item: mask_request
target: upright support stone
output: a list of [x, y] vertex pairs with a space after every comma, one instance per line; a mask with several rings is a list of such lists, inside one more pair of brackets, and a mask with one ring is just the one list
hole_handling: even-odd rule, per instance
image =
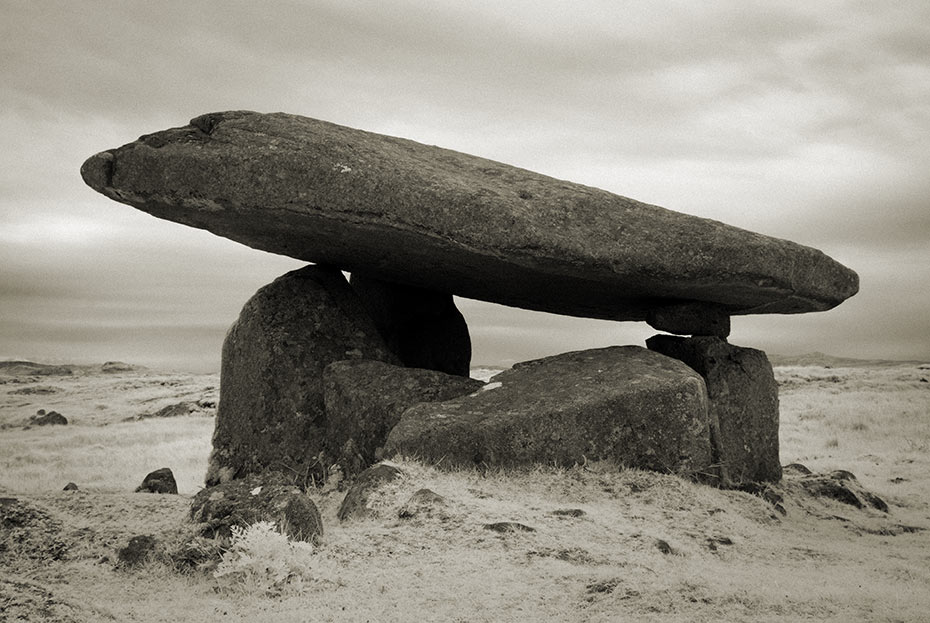
[[696, 337], [688, 338], [666, 335], [656, 335], [646, 341], [649, 349], [680, 360], [700, 374], [705, 379], [711, 408], [711, 429], [716, 461], [720, 462], [722, 474], [734, 486], [750, 482], [777, 481], [781, 478], [778, 438], [778, 389], [771, 365], [763, 351], [735, 346], [718, 337]]
[[467, 324], [454, 303], [452, 295], [414, 287], [390, 283], [353, 272], [351, 283], [391, 351], [409, 368], [422, 368], [466, 377], [470, 374], [471, 344]]
[[658, 330], [680, 335], [713, 336], [725, 338], [729, 335], [731, 326], [729, 314], [722, 306], [707, 303], [695, 302], [684, 302], [676, 304], [656, 307], [647, 311], [646, 320], [649, 325]]
[[259, 290], [245, 305], [238, 319], [228, 331], [223, 347], [220, 393], [213, 444], [206, 481], [209, 486], [269, 470], [282, 472], [298, 484], [305, 485], [324, 476], [330, 463], [325, 444], [326, 425], [322, 381], [324, 367], [335, 361], [353, 359], [372, 359], [397, 363], [346, 280], [337, 268], [309, 266], [286, 274]]

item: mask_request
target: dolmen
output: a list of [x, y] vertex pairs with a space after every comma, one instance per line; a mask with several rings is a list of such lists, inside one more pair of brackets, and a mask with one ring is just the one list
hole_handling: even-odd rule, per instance
[[[352, 476], [381, 459], [406, 455], [447, 468], [566, 464], [607, 459], [624, 466], [663, 471], [722, 486], [779, 480], [777, 386], [765, 352], [729, 344], [730, 316], [767, 313], [790, 314], [830, 310], [858, 291], [858, 275], [818, 250], [474, 156], [294, 115], [233, 111], [200, 115], [187, 125], [142, 136], [137, 141], [91, 156], [80, 169], [85, 182], [100, 193], [160, 218], [204, 229], [254, 248], [310, 262], [260, 289], [246, 304], [223, 344], [220, 397], [207, 480], [208, 486], [267, 472], [283, 474], [304, 488], [324, 481], [335, 469]], [[644, 321], [661, 332], [643, 346], [610, 346], [521, 363], [485, 382], [469, 378], [471, 348], [468, 327], [452, 295], [551, 313], [623, 321]]]

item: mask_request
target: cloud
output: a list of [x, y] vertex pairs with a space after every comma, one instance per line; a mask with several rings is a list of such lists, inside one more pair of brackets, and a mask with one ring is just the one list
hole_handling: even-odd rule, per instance
[[[295, 264], [148, 217], [97, 195], [83, 185], [77, 168], [93, 152], [127, 143], [142, 134], [181, 124], [204, 111], [232, 109], [283, 110], [465, 151], [823, 249], [863, 275], [862, 293], [836, 310], [803, 317], [739, 320], [747, 336], [778, 348], [825, 335], [844, 345], [857, 326], [881, 327], [889, 343], [930, 351], [919, 317], [930, 302], [921, 279], [902, 280], [902, 267], [926, 266], [930, 252], [923, 240], [930, 228], [924, 153], [930, 138], [930, 6], [921, 0], [882, 5], [865, 2], [727, 1], [638, 3], [593, 0], [582, 5], [554, 1], [394, 2], [291, 1], [266, 5], [243, 0], [114, 4], [98, 0], [76, 3], [6, 1], [0, 31], [0, 123], [5, 149], [0, 152], [0, 324], [39, 308], [48, 322], [65, 323], [76, 308], [82, 321], [109, 324], [133, 316], [141, 326], [190, 326], [229, 320], [253, 290]], [[482, 352], [535, 354], [626, 339], [640, 341], [625, 325], [579, 322], [466, 303], [464, 307]], [[865, 349], [883, 349], [880, 336], [856, 336]]]

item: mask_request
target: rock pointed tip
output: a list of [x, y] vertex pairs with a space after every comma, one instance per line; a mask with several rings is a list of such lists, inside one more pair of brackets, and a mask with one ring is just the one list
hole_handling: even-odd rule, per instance
[[104, 151], [94, 155], [89, 158], [82, 164], [80, 172], [82, 177], [86, 184], [95, 190], [101, 192], [110, 185], [114, 160], [114, 155], [109, 151]]

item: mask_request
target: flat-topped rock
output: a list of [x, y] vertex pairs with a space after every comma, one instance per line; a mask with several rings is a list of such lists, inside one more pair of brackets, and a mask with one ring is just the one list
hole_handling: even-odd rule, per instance
[[691, 302], [712, 303], [724, 314], [797, 313], [830, 309], [858, 291], [858, 275], [816, 249], [653, 206], [598, 189], [564, 181], [478, 157], [293, 115], [236, 111], [201, 115], [185, 126], [144, 136], [133, 143], [92, 156], [80, 169], [87, 184], [105, 195], [159, 217], [207, 230], [255, 248], [411, 286], [524, 308], [577, 316], [624, 320], [644, 320], [650, 309]]

